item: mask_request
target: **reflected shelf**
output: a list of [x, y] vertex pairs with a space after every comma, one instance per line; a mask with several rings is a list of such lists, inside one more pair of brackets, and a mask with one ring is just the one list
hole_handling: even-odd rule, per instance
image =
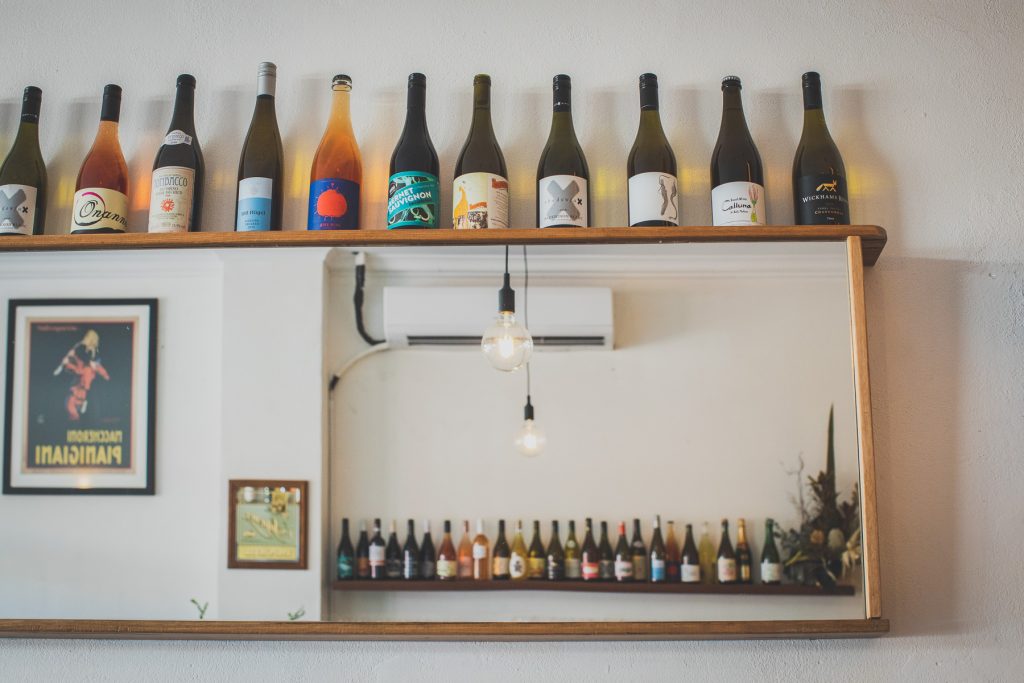
[[768, 585], [764, 584], [695, 584], [673, 583], [625, 583], [602, 581], [557, 581], [535, 580], [516, 581], [506, 580], [403, 580], [399, 579], [381, 580], [356, 579], [333, 581], [333, 590], [340, 591], [406, 592], [435, 591], [466, 592], [489, 591], [560, 591], [604, 593], [657, 594], [759, 595], [764, 596], [851, 596], [855, 594], [854, 586], [840, 585], [830, 588], [789, 584]]

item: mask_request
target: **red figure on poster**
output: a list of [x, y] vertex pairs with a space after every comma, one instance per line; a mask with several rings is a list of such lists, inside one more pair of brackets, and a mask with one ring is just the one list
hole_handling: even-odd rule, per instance
[[110, 377], [98, 357], [99, 335], [93, 330], [88, 330], [81, 341], [70, 349], [53, 374], [57, 375], [66, 370], [77, 376], [77, 380], [69, 389], [69, 393], [65, 404], [70, 420], [78, 421], [87, 408], [89, 391], [93, 382], [97, 376], [109, 381]]

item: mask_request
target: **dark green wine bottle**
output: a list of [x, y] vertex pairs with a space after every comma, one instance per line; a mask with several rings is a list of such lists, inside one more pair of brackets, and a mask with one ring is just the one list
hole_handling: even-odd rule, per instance
[[701, 566], [698, 549], [694, 539], [693, 533], [692, 524], [686, 524], [686, 534], [680, 560], [680, 581], [683, 583], [700, 583], [702, 579], [701, 572]]
[[204, 177], [204, 161], [194, 125], [194, 100], [196, 81], [193, 75], [183, 74], [177, 78], [175, 104], [170, 126], [154, 162], [152, 178], [148, 232], [177, 232], [198, 231], [201, 223], [202, 193]]
[[614, 577], [617, 582], [629, 582], [633, 580], [633, 572], [632, 551], [627, 539], [624, 521], [620, 521], [618, 527], [619, 539], [615, 550], [614, 563]]
[[546, 553], [541, 539], [540, 522], [535, 520], [533, 524], [533, 537], [528, 550], [527, 561], [527, 578], [533, 580], [540, 579], [544, 579], [546, 574]]
[[645, 582], [649, 579], [647, 549], [643, 540], [642, 535], [640, 520], [635, 518], [633, 521], [633, 535], [631, 541], [631, 548], [633, 563], [633, 574], [634, 580]]
[[283, 149], [276, 117], [275, 102], [276, 78], [277, 66], [265, 61], [258, 67], [258, 94], [253, 116], [240, 157], [236, 206], [236, 231], [264, 231], [281, 229], [283, 208]]
[[581, 549], [576, 537], [574, 520], [569, 521], [567, 540], [564, 547], [565, 555], [565, 578], [568, 580], [578, 580], [582, 578], [581, 554]]
[[408, 580], [412, 580], [420, 578], [420, 549], [416, 539], [414, 524], [414, 520], [409, 519], [407, 523], [408, 527], [408, 531], [407, 538], [402, 550], [402, 563], [401, 578]]
[[627, 161], [629, 226], [674, 226], [679, 224], [679, 208], [676, 158], [667, 139], [660, 119], [657, 75], [649, 73], [640, 75], [639, 84], [641, 109], [639, 129]]
[[846, 174], [842, 157], [828, 130], [823, 113], [820, 76], [815, 72], [809, 72], [802, 75], [804, 106], [804, 121], [802, 135], [796, 152], [793, 169], [793, 183], [795, 223], [799, 225], [849, 225], [850, 219]]
[[608, 530], [608, 526], [606, 521], [602, 521], [600, 541], [598, 545], [598, 550], [599, 566], [598, 571], [600, 580], [605, 581], [611, 581], [615, 579], [615, 556], [609, 541]]
[[492, 564], [491, 577], [495, 580], [508, 580], [510, 577], [510, 563], [511, 551], [506, 537], [505, 528], [505, 520], [501, 519], [498, 523], [498, 535], [492, 551]]
[[717, 556], [716, 566], [717, 582], [721, 584], [729, 584], [736, 583], [738, 579], [738, 574], [737, 559], [729, 536], [728, 521], [724, 519], [722, 521], [722, 533]]
[[387, 218], [388, 229], [405, 228], [439, 228], [440, 194], [438, 182], [439, 160], [428, 131], [425, 113], [426, 77], [420, 73], [412, 73], [408, 80], [407, 114], [403, 131], [390, 160]]
[[558, 521], [552, 521], [552, 530], [547, 549], [546, 564], [546, 579], [554, 581], [563, 580], [565, 577], [565, 554], [559, 536], [559, 526]]
[[765, 193], [762, 161], [748, 128], [742, 107], [740, 78], [728, 75], [722, 82], [723, 102], [723, 112], [718, 139], [712, 155], [711, 166], [712, 223], [716, 226], [748, 226], [765, 224]]
[[765, 539], [761, 563], [761, 579], [764, 584], [778, 584], [781, 582], [782, 570], [782, 565], [780, 557], [775, 541], [774, 521], [770, 518], [766, 520], [765, 531]]
[[588, 165], [574, 129], [571, 108], [571, 81], [568, 75], [556, 75], [553, 80], [553, 110], [552, 123], [548, 139], [539, 161], [537, 175], [537, 226], [541, 228], [552, 227], [586, 227], [590, 225], [590, 194]]
[[355, 554], [349, 533], [349, 522], [348, 518], [343, 518], [342, 523], [342, 533], [337, 552], [337, 578], [340, 580], [350, 580], [355, 578], [356, 570], [356, 559]]
[[366, 579], [371, 578], [370, 547], [365, 521], [360, 521], [360, 532], [356, 546], [356, 578], [361, 579]]
[[653, 583], [661, 583], [667, 580], [666, 559], [667, 554], [660, 528], [661, 522], [660, 515], [655, 518], [653, 527], [651, 544], [648, 555], [649, 563], [649, 580]]
[[41, 88], [29, 85], [24, 91], [20, 126], [12, 147], [0, 170], [0, 235], [43, 235], [45, 219], [47, 184], [46, 168], [39, 147], [38, 126], [41, 102]]
[[389, 534], [385, 552], [385, 575], [387, 579], [398, 579], [402, 577], [403, 557], [398, 541], [395, 521], [391, 520]]
[[508, 173], [506, 163], [493, 131], [490, 106], [490, 92], [491, 80], [488, 75], [480, 74], [474, 77], [474, 109], [470, 132], [455, 164], [453, 190], [453, 224], [456, 229], [509, 228], [509, 192]]
[[425, 531], [420, 551], [420, 578], [433, 580], [436, 576], [436, 550], [432, 538], [430, 528], [430, 520], [425, 520]]

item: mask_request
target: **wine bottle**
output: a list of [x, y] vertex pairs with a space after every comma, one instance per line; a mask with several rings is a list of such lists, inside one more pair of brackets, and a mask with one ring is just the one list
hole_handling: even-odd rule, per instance
[[679, 582], [680, 578], [680, 551], [674, 528], [674, 521], [667, 521], [667, 530], [665, 542], [666, 554], [666, 581], [670, 583]]
[[335, 75], [332, 81], [332, 102], [328, 123], [313, 160], [311, 169], [307, 230], [338, 230], [359, 228], [360, 198], [360, 187], [362, 179], [362, 161], [351, 123], [350, 110], [350, 95], [352, 84], [349, 75]]
[[565, 579], [565, 554], [559, 536], [559, 525], [557, 519], [552, 522], [552, 530], [546, 553], [546, 576], [548, 580], [556, 581]]
[[437, 562], [437, 578], [440, 580], [454, 580], [457, 578], [458, 566], [457, 554], [451, 536], [451, 524], [450, 520], [444, 520], [444, 533], [442, 541], [438, 551]]
[[714, 226], [741, 226], [762, 225], [766, 223], [764, 178], [761, 158], [750, 134], [743, 111], [740, 92], [741, 88], [740, 78], [729, 76], [722, 80], [723, 111], [719, 135], [711, 160], [711, 184], [712, 222]]
[[381, 533], [381, 521], [378, 517], [374, 521], [374, 534], [370, 541], [369, 550], [370, 579], [381, 579], [385, 578], [385, 570], [386, 554], [385, 543]]
[[478, 580], [489, 580], [491, 570], [489, 541], [484, 532], [484, 528], [482, 519], [477, 519], [476, 535], [472, 544], [473, 579]]
[[470, 535], [470, 524], [468, 520], [463, 520], [463, 534], [458, 549], [458, 579], [472, 579], [474, 575], [473, 566], [473, 546]]
[[439, 160], [428, 131], [425, 113], [425, 99], [426, 77], [420, 73], [412, 73], [408, 79], [407, 112], [404, 128], [390, 160], [387, 215], [387, 229], [412, 228], [438, 228], [440, 211]]
[[737, 542], [735, 551], [737, 568], [738, 583], [748, 584], [752, 583], [753, 571], [753, 561], [752, 552], [747, 540], [746, 533], [745, 520], [741, 517], [738, 521]]
[[640, 520], [635, 518], [633, 521], [633, 535], [631, 541], [631, 548], [634, 567], [633, 575], [634, 580], [644, 582], [648, 580], [648, 560], [647, 549], [643, 540], [641, 531]]
[[498, 535], [493, 549], [492, 570], [492, 578], [496, 580], [508, 580], [510, 577], [509, 569], [510, 559], [510, 548], [505, 535], [505, 522], [502, 518], [498, 523]]
[[764, 584], [778, 584], [781, 582], [782, 570], [782, 565], [780, 557], [775, 541], [774, 521], [770, 518], [766, 520], [765, 531], [765, 540], [762, 554], [761, 569], [761, 579]]
[[93, 144], [84, 161], [77, 177], [72, 216], [71, 232], [79, 234], [86, 233], [118, 233], [127, 231], [129, 179], [127, 167], [118, 139], [118, 128], [122, 90], [119, 86], [111, 84], [104, 87], [99, 128]]
[[152, 176], [148, 231], [158, 233], [198, 231], [200, 229], [204, 175], [204, 162], [194, 124], [194, 101], [196, 80], [192, 75], [182, 74], [177, 78], [175, 103], [170, 125], [155, 159]]
[[436, 577], [437, 570], [436, 557], [436, 553], [430, 530], [430, 521], [426, 520], [424, 524], [425, 530], [423, 540], [420, 551], [420, 574], [423, 579], [432, 580]]
[[516, 524], [514, 537], [510, 555], [509, 571], [511, 580], [523, 580], [527, 579], [527, 551], [522, 534], [522, 522], [517, 520]]
[[44, 232], [47, 189], [46, 167], [40, 151], [38, 127], [41, 101], [41, 88], [29, 85], [24, 91], [20, 123], [14, 143], [0, 170], [0, 235], [40, 235]]
[[641, 109], [639, 129], [627, 161], [629, 226], [675, 226], [679, 224], [677, 169], [676, 159], [662, 127], [659, 111], [658, 83], [656, 74], [647, 73], [640, 75], [639, 84]]
[[599, 552], [592, 533], [592, 522], [591, 518], [585, 518], [585, 532], [583, 544], [581, 550], [581, 578], [585, 581], [593, 581], [600, 580], [600, 571]]
[[653, 525], [652, 540], [648, 555], [650, 571], [649, 572], [649, 580], [653, 583], [662, 583], [666, 581], [666, 572], [667, 552], [661, 535], [660, 526], [660, 515], [655, 517]]
[[561, 74], [553, 78], [553, 110], [552, 123], [548, 139], [540, 158], [537, 174], [537, 224], [539, 228], [554, 227], [589, 227], [589, 172], [587, 163], [574, 129], [571, 108], [571, 81], [569, 76]]
[[527, 577], [530, 579], [544, 579], [546, 571], [546, 553], [541, 539], [540, 522], [535, 520], [533, 524], [533, 537], [528, 550], [527, 563]]
[[708, 584], [714, 583], [716, 579], [716, 573], [715, 550], [710, 535], [707, 522], [704, 521], [698, 550], [701, 569], [701, 579], [703, 583]]
[[369, 541], [365, 521], [360, 521], [360, 532], [356, 547], [356, 577], [360, 579], [367, 579], [371, 578], [371, 571], [369, 551]]
[[387, 579], [397, 579], [402, 578], [403, 566], [403, 558], [401, 549], [399, 545], [398, 540], [395, 521], [391, 520], [389, 528], [389, 535], [385, 552], [385, 574]]
[[453, 225], [457, 229], [509, 228], [509, 192], [508, 173], [504, 157], [495, 138], [491, 120], [490, 103], [490, 76], [479, 73], [474, 79], [474, 109], [470, 132], [457, 160], [454, 172], [453, 195]]
[[793, 181], [795, 224], [800, 225], [849, 225], [850, 220], [846, 173], [842, 157], [828, 130], [823, 113], [820, 76], [815, 72], [806, 72], [802, 77], [804, 108], [804, 119], [802, 135], [796, 151], [793, 168]]
[[625, 521], [620, 521], [618, 525], [618, 530], [619, 536], [614, 556], [614, 577], [617, 582], [629, 582], [633, 580], [633, 572], [632, 551], [627, 540], [625, 525]]
[[613, 581], [615, 578], [615, 555], [610, 543], [607, 522], [602, 520], [601, 525], [601, 534], [600, 541], [598, 545], [599, 579], [603, 581]]
[[728, 524], [728, 520], [722, 519], [722, 535], [719, 545], [716, 563], [717, 571], [717, 579], [719, 584], [731, 584], [737, 582], [737, 565], [736, 556], [729, 537]]
[[420, 549], [416, 539], [414, 527], [414, 520], [409, 519], [407, 523], [408, 527], [407, 537], [404, 545], [402, 549], [402, 559], [401, 578], [408, 580], [412, 580], [420, 578]]
[[568, 580], [578, 580], [582, 578], [581, 557], [580, 547], [576, 537], [575, 526], [574, 520], [569, 521], [567, 540], [564, 547], [565, 557], [565, 578]]
[[350, 539], [349, 530], [349, 522], [348, 518], [343, 518], [342, 523], [342, 534], [338, 547], [336, 556], [337, 560], [337, 579], [342, 580], [350, 580], [355, 578], [355, 553]]
[[236, 203], [236, 231], [264, 231], [281, 229], [283, 206], [283, 186], [284, 180], [282, 143], [276, 117], [275, 98], [277, 66], [265, 61], [258, 66], [258, 79], [257, 98], [253, 116], [240, 157]]
[[[686, 524], [686, 534], [680, 558], [680, 564], [679, 577], [681, 582], [686, 583], [701, 583], [703, 572], [703, 563], [694, 540], [692, 524]], [[705, 532], [702, 542], [707, 536]]]

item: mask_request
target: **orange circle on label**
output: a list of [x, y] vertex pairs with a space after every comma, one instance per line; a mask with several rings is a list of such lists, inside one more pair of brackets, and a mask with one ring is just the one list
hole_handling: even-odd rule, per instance
[[317, 197], [316, 209], [318, 214], [325, 217], [336, 218], [344, 216], [347, 211], [347, 201], [344, 196], [337, 190], [332, 188], [326, 190]]

